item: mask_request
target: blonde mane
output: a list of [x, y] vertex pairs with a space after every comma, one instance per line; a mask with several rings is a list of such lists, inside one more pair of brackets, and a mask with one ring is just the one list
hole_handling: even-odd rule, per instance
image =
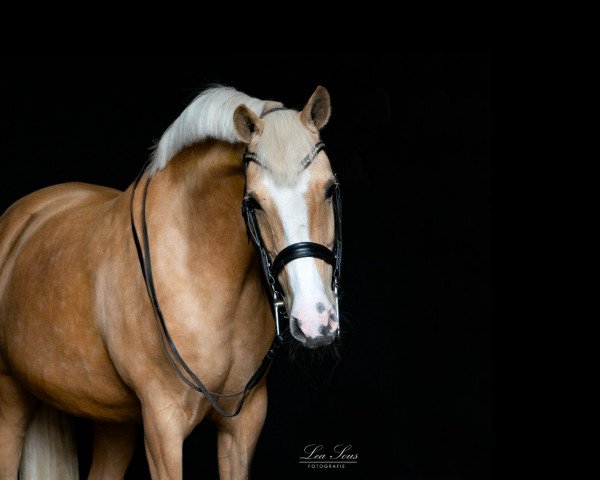
[[174, 122], [167, 129], [162, 136], [153, 153], [149, 171], [153, 174], [164, 168], [172, 157], [184, 148], [208, 138], [214, 138], [233, 143], [239, 142], [233, 124], [233, 113], [239, 105], [244, 104], [256, 114], [260, 116], [266, 102], [249, 96], [230, 87], [217, 86], [204, 91], [192, 101]]
[[[266, 109], [282, 105], [278, 102], [266, 101], [251, 97], [230, 87], [217, 86], [204, 91], [191, 102], [174, 122], [167, 128], [154, 150], [149, 168], [151, 175], [163, 169], [174, 156], [183, 149], [205, 139], [212, 138], [232, 143], [240, 143], [233, 124], [233, 113], [239, 105], [244, 104], [259, 117]], [[265, 115], [263, 131], [256, 147], [256, 154], [277, 179], [289, 183], [301, 170], [301, 159], [314, 147], [314, 140], [300, 119], [298, 112], [293, 110], [281, 110]]]

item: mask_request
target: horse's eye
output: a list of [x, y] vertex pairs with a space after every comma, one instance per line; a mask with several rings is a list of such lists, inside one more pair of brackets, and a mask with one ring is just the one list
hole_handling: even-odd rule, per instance
[[334, 194], [337, 187], [337, 183], [332, 183], [327, 189], [325, 197], [326, 199], [330, 199], [333, 195]]
[[253, 195], [250, 195], [246, 197], [246, 203], [249, 209], [254, 210], [262, 210], [262, 208], [260, 204], [257, 200]]

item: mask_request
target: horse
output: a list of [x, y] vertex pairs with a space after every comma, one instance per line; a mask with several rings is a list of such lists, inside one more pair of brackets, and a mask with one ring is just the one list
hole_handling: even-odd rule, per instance
[[266, 370], [285, 329], [291, 340], [311, 349], [328, 345], [340, 335], [336, 285], [339, 267], [333, 259], [338, 233], [335, 210], [337, 182], [319, 135], [331, 116], [330, 96], [326, 89], [318, 86], [301, 111], [285, 108], [281, 102], [256, 99], [230, 87], [218, 86], [202, 91], [164, 132], [140, 176], [124, 191], [83, 183], [66, 183], [43, 188], [16, 201], [0, 218], [0, 478], [78, 478], [76, 448], [69, 436], [65, 415], [91, 419], [93, 427], [93, 448], [89, 479], [122, 479], [133, 454], [138, 423], [142, 424], [146, 454], [152, 479], [182, 479], [182, 442], [203, 419], [216, 424], [219, 477], [246, 478], [267, 410]]

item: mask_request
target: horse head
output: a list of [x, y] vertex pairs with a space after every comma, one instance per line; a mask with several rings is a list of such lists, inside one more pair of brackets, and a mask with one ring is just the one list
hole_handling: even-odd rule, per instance
[[234, 112], [234, 126], [239, 139], [246, 144], [246, 187], [244, 202], [246, 221], [255, 243], [263, 257], [263, 266], [274, 297], [284, 303], [289, 315], [289, 328], [292, 336], [306, 347], [313, 348], [330, 344], [339, 333], [339, 314], [337, 306], [337, 283], [341, 250], [340, 207], [338, 183], [320, 138], [320, 131], [328, 122], [331, 111], [329, 94], [325, 88], [318, 87], [300, 112], [285, 108], [279, 103], [269, 101], [260, 117], [245, 105], [240, 105]]

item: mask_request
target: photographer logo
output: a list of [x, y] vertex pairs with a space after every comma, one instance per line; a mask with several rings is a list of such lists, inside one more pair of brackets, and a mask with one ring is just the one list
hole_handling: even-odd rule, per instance
[[352, 445], [340, 443], [328, 448], [321, 444], [310, 444], [305, 447], [303, 454], [299, 458], [299, 464], [305, 464], [308, 468], [315, 469], [344, 469], [348, 465], [359, 463], [358, 462], [359, 453], [353, 452]]

